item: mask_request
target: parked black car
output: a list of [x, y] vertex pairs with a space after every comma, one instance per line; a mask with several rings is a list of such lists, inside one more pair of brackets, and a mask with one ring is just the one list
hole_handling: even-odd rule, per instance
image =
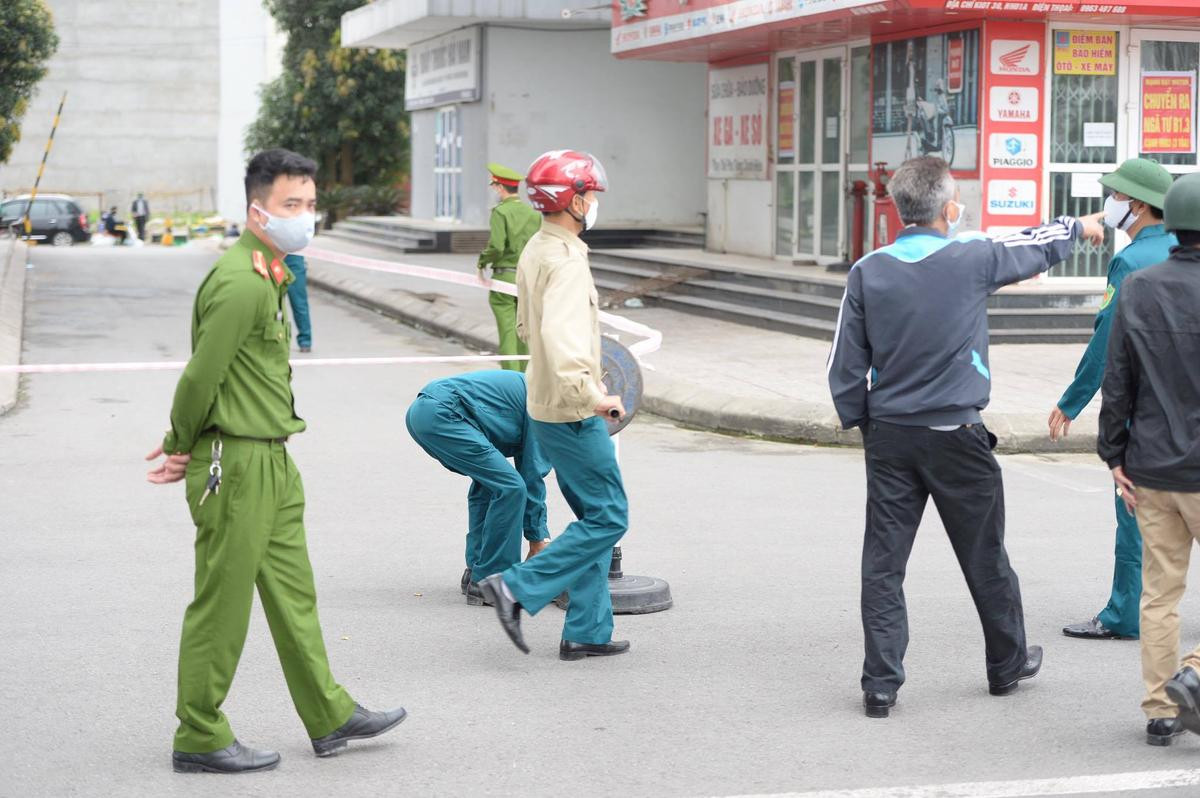
[[[30, 210], [31, 233], [27, 238], [50, 243], [56, 246], [67, 246], [77, 242], [84, 242], [90, 239], [87, 216], [75, 200], [67, 195], [39, 195], [32, 203]], [[29, 201], [28, 195], [4, 201], [0, 206], [0, 233], [16, 232], [22, 239], [26, 238], [24, 233], [23, 220]]]

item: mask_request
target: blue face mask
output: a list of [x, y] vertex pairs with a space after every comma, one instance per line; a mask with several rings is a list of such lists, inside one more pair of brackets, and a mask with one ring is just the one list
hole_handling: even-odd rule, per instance
[[958, 210], [958, 214], [954, 221], [950, 221], [947, 216], [947, 230], [949, 235], [953, 235], [955, 231], [959, 228], [964, 218], [965, 212], [965, 205], [956, 201], [952, 201], [952, 203]]

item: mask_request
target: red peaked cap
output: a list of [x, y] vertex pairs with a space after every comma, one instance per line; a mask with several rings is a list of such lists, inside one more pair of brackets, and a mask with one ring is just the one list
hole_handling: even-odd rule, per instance
[[606, 191], [608, 183], [604, 168], [594, 156], [584, 152], [569, 150], [556, 150], [544, 154], [535, 160], [529, 169], [526, 179], [528, 198], [533, 207], [542, 212], [557, 212], [566, 209], [574, 196], [592, 191]]

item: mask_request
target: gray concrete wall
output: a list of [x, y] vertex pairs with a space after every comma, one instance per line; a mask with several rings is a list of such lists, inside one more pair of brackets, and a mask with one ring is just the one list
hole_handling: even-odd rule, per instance
[[610, 190], [601, 198], [600, 223], [701, 224], [705, 203], [706, 65], [616, 59], [611, 55], [609, 31], [542, 31], [488, 27], [484, 47], [484, 99], [490, 114], [485, 161], [494, 160], [523, 171], [541, 152], [565, 147], [589, 151], [601, 160], [609, 176]]
[[67, 102], [40, 190], [75, 194], [88, 209], [95, 209], [102, 191], [107, 204], [116, 204], [125, 214], [136, 190], [146, 191], [154, 210], [211, 210], [216, 206], [218, 116], [219, 112], [218, 47], [219, 0], [173, 0], [168, 7], [156, 0], [46, 0], [53, 13], [61, 44], [22, 122], [22, 137], [7, 164], [0, 165], [0, 189], [12, 193], [28, 190], [34, 180], [61, 92], [68, 90]]

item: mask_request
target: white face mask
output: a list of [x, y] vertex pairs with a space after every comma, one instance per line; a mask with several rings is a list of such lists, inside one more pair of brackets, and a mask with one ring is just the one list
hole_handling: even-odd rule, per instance
[[958, 213], [954, 221], [950, 221], [948, 217], [946, 218], [947, 224], [947, 231], [950, 236], [959, 228], [964, 218], [965, 212], [965, 205], [953, 200], [951, 204], [957, 208]]
[[1104, 201], [1104, 221], [1107, 226], [1116, 229], [1127, 230], [1137, 221], [1138, 216], [1131, 213], [1131, 200], [1117, 200], [1111, 193]]
[[262, 227], [274, 245], [281, 251], [289, 254], [301, 251], [308, 246], [315, 234], [315, 214], [307, 211], [292, 217], [283, 217], [273, 216], [256, 203], [251, 206], [269, 219]]
[[598, 215], [598, 199], [594, 198], [585, 215], [584, 222], [584, 231], [593, 229], [596, 223]]

